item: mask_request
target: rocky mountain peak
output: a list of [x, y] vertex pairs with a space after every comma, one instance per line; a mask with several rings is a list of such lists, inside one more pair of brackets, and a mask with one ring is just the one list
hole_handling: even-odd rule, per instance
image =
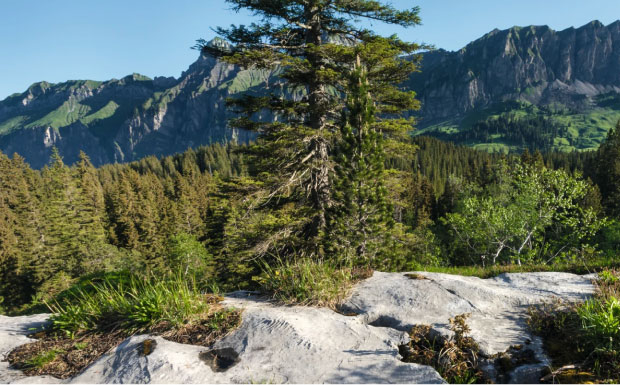
[[219, 37], [216, 37], [211, 40], [207, 42], [207, 46], [214, 48], [216, 48], [228, 51], [232, 49], [232, 45], [227, 41]]
[[[0, 150], [6, 153], [18, 152], [37, 169], [48, 162], [52, 146], [58, 147], [67, 163], [75, 162], [80, 150], [84, 150], [96, 165], [118, 161], [131, 161], [150, 154], [165, 155], [210, 142], [236, 139], [242, 142], [254, 136], [250, 133], [230, 130], [226, 123], [231, 114], [226, 108], [226, 98], [251, 89], [260, 92], [274, 81], [277, 71], [243, 70], [220, 60], [203, 51], [179, 79], [160, 77], [153, 79], [137, 74], [107, 81], [74, 80], [56, 84], [44, 82], [36, 83], [23, 93], [13, 95], [0, 102]], [[526, 102], [539, 106], [559, 104], [572, 109], [589, 108], [597, 97], [612, 92], [620, 93], [620, 20], [606, 26], [596, 20], [582, 27], [555, 31], [547, 26], [514, 27], [503, 30], [495, 29], [457, 52], [438, 50], [423, 53], [422, 72], [414, 74], [406, 86], [415, 91], [422, 103], [419, 128], [447, 121], [460, 122], [468, 114], [508, 101]], [[231, 44], [220, 38], [215, 38], [205, 44], [218, 49], [229, 49]], [[341, 39], [331, 38], [331, 42], [350, 43]]]
[[[422, 114], [427, 122], [461, 116], [471, 110], [487, 106], [506, 99], [522, 99], [532, 103], [548, 104], [560, 101], [572, 105], [581, 102], [586, 89], [588, 96], [609, 92], [620, 86], [620, 21], [604, 26], [600, 21], [594, 21], [576, 29], [572, 28], [557, 32], [547, 26], [514, 27], [504, 30], [494, 30], [456, 52], [429, 53], [424, 55], [421, 73], [415, 74], [410, 86], [417, 91], [422, 100]], [[550, 89], [557, 79], [568, 87]]]

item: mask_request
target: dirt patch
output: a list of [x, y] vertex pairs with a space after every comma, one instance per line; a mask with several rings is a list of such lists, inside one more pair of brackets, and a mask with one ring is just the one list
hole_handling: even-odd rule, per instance
[[[7, 360], [13, 368], [22, 370], [27, 376], [50, 375], [61, 379], [65, 379], [75, 376], [100, 357], [117, 346], [130, 335], [126, 332], [120, 331], [112, 333], [88, 333], [76, 336], [73, 339], [48, 331], [29, 336], [40, 340], [16, 348], [8, 355]], [[241, 323], [241, 311], [236, 309], [218, 309], [203, 320], [174, 329], [170, 324], [162, 323], [145, 333], [157, 335], [174, 342], [209, 347], [216, 341], [236, 329]], [[156, 348], [156, 341], [148, 338], [139, 346], [140, 354], [147, 355], [151, 354]], [[214, 304], [220, 301], [214, 299]]]
[[123, 332], [105, 334], [90, 334], [72, 339], [46, 334], [38, 341], [17, 347], [6, 358], [13, 368], [20, 369], [28, 376], [45, 375], [51, 375], [58, 378], [65, 379], [77, 374], [105, 353], [114, 348], [128, 336]]
[[233, 331], [242, 323], [241, 311], [236, 309], [221, 310], [213, 314], [208, 318], [197, 323], [186, 325], [177, 329], [171, 329], [169, 325], [163, 324], [159, 325], [151, 331], [154, 334], [158, 334], [167, 340], [179, 343], [209, 347], [215, 342]]

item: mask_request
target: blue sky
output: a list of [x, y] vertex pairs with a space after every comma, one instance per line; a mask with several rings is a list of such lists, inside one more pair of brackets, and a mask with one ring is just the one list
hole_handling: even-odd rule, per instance
[[[214, 37], [210, 27], [247, 23], [251, 18], [246, 14], [234, 14], [224, 0], [0, 0], [0, 100], [15, 92], [22, 92], [32, 83], [43, 80], [57, 82], [73, 79], [104, 80], [121, 77], [135, 72], [150, 76], [179, 76], [196, 58], [197, 52], [189, 49], [196, 39]], [[455, 50], [495, 28], [505, 29], [515, 25], [548, 25], [558, 30], [573, 26], [579, 26], [596, 19], [607, 25], [620, 17], [620, 0], [469, 0], [391, 0], [392, 5], [402, 8], [420, 5], [423, 25], [409, 30], [404, 30], [378, 24], [372, 26], [379, 32], [385, 34], [397, 33], [406, 40], [430, 43], [439, 48]]]

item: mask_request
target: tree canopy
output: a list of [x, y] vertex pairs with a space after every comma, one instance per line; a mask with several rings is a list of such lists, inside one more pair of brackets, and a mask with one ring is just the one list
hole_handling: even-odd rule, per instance
[[342, 133], [340, 129], [342, 112], [348, 108], [346, 95], [350, 90], [350, 75], [357, 66], [364, 69], [365, 90], [372, 101], [374, 119], [368, 126], [383, 137], [400, 139], [386, 141], [383, 147], [395, 150], [412, 151], [400, 141], [412, 127], [412, 120], [394, 119], [399, 112], [419, 108], [414, 93], [401, 90], [398, 85], [417, 69], [417, 61], [411, 55], [421, 48], [418, 44], [403, 42], [395, 36], [380, 37], [360, 23], [365, 19], [411, 28], [420, 23], [418, 7], [401, 11], [379, 1], [363, 0], [228, 0], [234, 10], [249, 9], [259, 20], [248, 26], [232, 26], [228, 28], [217, 28], [217, 32], [233, 45], [211, 45], [199, 40], [201, 50], [246, 68], [278, 69], [279, 83], [271, 85], [265, 95], [247, 95], [228, 101], [240, 115], [231, 125], [257, 131], [261, 134], [249, 151], [268, 192], [260, 196], [260, 207], [268, 206], [274, 216], [284, 206], [293, 217], [306, 219], [279, 224], [260, 241], [264, 253], [288, 253], [293, 248], [309, 255], [325, 256], [324, 241], [329, 238], [331, 230], [328, 226], [329, 211], [337, 204], [334, 191], [337, 160], [335, 156]]

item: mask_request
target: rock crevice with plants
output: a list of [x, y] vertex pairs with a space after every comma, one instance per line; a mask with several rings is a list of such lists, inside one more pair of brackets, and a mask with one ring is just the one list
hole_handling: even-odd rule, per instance
[[[67, 382], [84, 383], [152, 382], [197, 383], [277, 382], [282, 383], [440, 383], [454, 378], [443, 379], [432, 366], [405, 362], [403, 346], [410, 345], [412, 329], [417, 325], [427, 324], [435, 336], [446, 339], [470, 338], [478, 347], [479, 368], [487, 379], [505, 382], [537, 382], [551, 363], [542, 349], [542, 340], [527, 328], [528, 308], [558, 298], [566, 302], [581, 302], [593, 294], [592, 277], [563, 273], [531, 273], [505, 274], [489, 279], [423, 272], [406, 274], [374, 272], [373, 276], [354, 287], [352, 295], [336, 312], [330, 309], [298, 306], [283, 306], [250, 292], [237, 292], [225, 298], [220, 305], [229, 308], [242, 309], [242, 321], [239, 327], [210, 346], [186, 345], [148, 334], [132, 335]], [[47, 315], [16, 318], [3, 317], [0, 328], [0, 350], [4, 356], [17, 345], [28, 342], [29, 325], [45, 322]], [[0, 371], [0, 378], [5, 382], [53, 382], [53, 377], [26, 377], [3, 362]], [[460, 318], [466, 322], [467, 335], [455, 335], [448, 322]], [[460, 316], [465, 313], [470, 313], [468, 320]]]

